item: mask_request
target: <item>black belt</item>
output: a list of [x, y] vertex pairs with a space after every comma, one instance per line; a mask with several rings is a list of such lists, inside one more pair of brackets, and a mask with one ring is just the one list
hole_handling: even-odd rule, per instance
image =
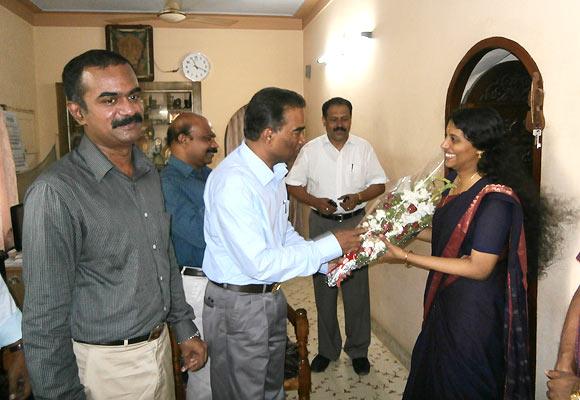
[[183, 275], [197, 277], [206, 277], [206, 276], [201, 267], [182, 266], [181, 268], [181, 272]]
[[319, 216], [323, 218], [341, 222], [361, 214], [364, 212], [364, 208], [362, 208], [358, 210], [351, 213], [345, 214], [334, 214], [326, 215], [321, 213], [317, 210], [316, 209], [312, 209], [313, 212]]
[[75, 339], [75, 342], [85, 344], [105, 346], [117, 346], [134, 344], [143, 342], [148, 341], [152, 341], [158, 339], [163, 331], [166, 323], [161, 323], [156, 326], [147, 334], [140, 336], [124, 340], [118, 340], [107, 342], [93, 343], [95, 342], [88, 342]]
[[211, 281], [210, 282], [224, 289], [236, 292], [248, 293], [259, 294], [263, 294], [267, 293], [274, 292], [280, 289], [281, 283], [263, 284], [259, 284], [237, 285], [225, 283], [219, 283]]

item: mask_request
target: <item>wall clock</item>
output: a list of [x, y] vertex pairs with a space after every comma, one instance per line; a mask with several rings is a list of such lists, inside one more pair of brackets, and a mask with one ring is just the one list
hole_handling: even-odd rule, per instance
[[209, 73], [211, 66], [207, 56], [199, 52], [188, 54], [183, 60], [182, 65], [182, 69], [185, 76], [192, 81], [200, 81], [206, 78]]

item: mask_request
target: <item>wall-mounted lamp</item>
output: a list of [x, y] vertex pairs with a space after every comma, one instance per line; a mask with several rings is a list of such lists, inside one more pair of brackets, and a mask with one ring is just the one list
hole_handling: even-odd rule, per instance
[[337, 61], [348, 53], [349, 54], [355, 49], [359, 47], [360, 40], [365, 41], [374, 37], [374, 31], [364, 31], [359, 34], [350, 35], [344, 34], [341, 42], [332, 50], [326, 52], [317, 58], [316, 62], [320, 64], [329, 64]]
[[329, 60], [330, 57], [325, 53], [318, 57], [316, 61], [319, 64], [327, 64]]

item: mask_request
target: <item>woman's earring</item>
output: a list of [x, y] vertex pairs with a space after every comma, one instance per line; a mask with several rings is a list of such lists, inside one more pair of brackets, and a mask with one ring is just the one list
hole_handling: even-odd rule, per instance
[[479, 151], [477, 152], [478, 158], [479, 159], [481, 159], [484, 152], [483, 151]]

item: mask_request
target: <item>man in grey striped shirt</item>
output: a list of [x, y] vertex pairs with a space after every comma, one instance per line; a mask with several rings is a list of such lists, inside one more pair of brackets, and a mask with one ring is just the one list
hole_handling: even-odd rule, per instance
[[192, 310], [185, 300], [181, 279], [169, 237], [169, 217], [164, 211], [159, 176], [154, 167], [134, 145], [141, 134], [143, 106], [136, 76], [127, 60], [117, 54], [104, 50], [91, 50], [71, 60], [63, 70], [63, 79], [69, 112], [84, 129], [84, 135], [79, 146], [50, 168], [30, 187], [25, 200], [24, 236], [24, 275], [26, 290], [23, 318], [23, 341], [34, 394], [36, 399], [106, 399], [119, 398], [170, 399], [174, 396], [170, 346], [166, 323], [172, 326], [184, 359], [184, 369], [197, 370], [207, 361], [206, 345], [199, 337]]

